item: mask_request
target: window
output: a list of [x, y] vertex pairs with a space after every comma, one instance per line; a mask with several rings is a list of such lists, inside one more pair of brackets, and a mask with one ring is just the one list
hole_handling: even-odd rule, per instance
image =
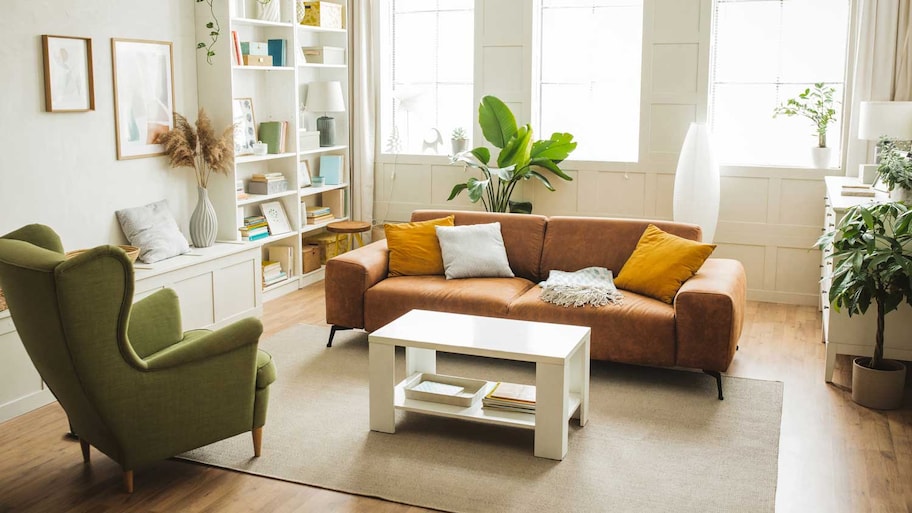
[[471, 135], [475, 111], [473, 98], [474, 0], [383, 0], [380, 25], [381, 135], [381, 151], [385, 153], [446, 154], [450, 151], [450, 135], [459, 126]]
[[713, 33], [713, 61], [711, 77], [710, 118], [721, 162], [736, 164], [807, 166], [811, 164], [811, 147], [818, 145], [815, 126], [805, 117], [772, 117], [774, 108], [820, 81], [836, 89], [836, 122], [829, 125], [826, 142], [836, 155], [840, 155], [849, 7], [849, 0], [715, 0]]
[[572, 157], [579, 160], [634, 162], [638, 159], [643, 9], [643, 0], [542, 0], [540, 15], [541, 32], [537, 40], [537, 54], [540, 58], [540, 82], [538, 86], [538, 114], [540, 118], [538, 138], [546, 138], [556, 131], [572, 133], [579, 144]]

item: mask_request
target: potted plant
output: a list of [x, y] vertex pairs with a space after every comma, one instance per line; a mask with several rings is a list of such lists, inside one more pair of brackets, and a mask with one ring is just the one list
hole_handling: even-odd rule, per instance
[[902, 363], [883, 359], [885, 319], [886, 314], [898, 309], [902, 302], [912, 305], [912, 210], [900, 202], [858, 205], [850, 208], [832, 232], [823, 235], [816, 244], [822, 250], [832, 244], [835, 267], [828, 299], [836, 312], [844, 308], [849, 316], [865, 314], [873, 301], [877, 309], [875, 341], [873, 358], [859, 357], [854, 360], [852, 383], [852, 400], [864, 406], [879, 409], [892, 409], [901, 407], [906, 370]]
[[826, 134], [829, 124], [836, 121], [835, 101], [834, 100], [835, 89], [822, 83], [815, 83], [813, 89], [807, 88], [795, 98], [788, 99], [785, 103], [776, 107], [774, 111], [774, 117], [780, 115], [793, 116], [798, 115], [806, 117], [813, 123], [818, 140], [818, 147], [812, 149], [812, 157], [815, 168], [828, 168], [831, 160], [831, 148], [826, 147]]
[[453, 130], [451, 137], [451, 147], [452, 151], [451, 155], [457, 155], [457, 154], [465, 151], [467, 147], [468, 139], [465, 131], [462, 127], [458, 127]]
[[470, 177], [467, 182], [454, 185], [448, 200], [452, 200], [464, 190], [468, 191], [469, 199], [474, 203], [481, 201], [488, 212], [508, 212], [531, 213], [532, 207], [531, 202], [514, 202], [510, 200], [517, 182], [535, 177], [550, 191], [555, 190], [543, 172], [549, 172], [569, 182], [573, 178], [563, 172], [558, 165], [576, 148], [577, 143], [572, 141], [572, 133], [553, 133], [549, 139], [533, 141], [533, 131], [530, 123], [518, 128], [512, 111], [501, 100], [493, 96], [484, 96], [479, 106], [479, 121], [483, 135], [488, 142], [500, 150], [496, 160], [490, 166], [491, 152], [487, 147], [482, 146], [452, 155], [451, 163], [461, 162], [482, 172], [483, 178]]
[[879, 142], [880, 150], [880, 160], [877, 170], [878, 178], [889, 188], [892, 200], [908, 202], [912, 201], [912, 160], [907, 152], [897, 149], [894, 141], [882, 137]]

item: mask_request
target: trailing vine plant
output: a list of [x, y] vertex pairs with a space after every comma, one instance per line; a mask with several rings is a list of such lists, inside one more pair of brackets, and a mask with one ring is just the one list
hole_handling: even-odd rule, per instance
[[213, 63], [212, 59], [215, 55], [213, 48], [218, 40], [220, 33], [220, 25], [215, 15], [214, 11], [213, 0], [196, 0], [197, 3], [205, 2], [209, 7], [212, 18], [212, 20], [205, 25], [210, 30], [209, 34], [210, 40], [208, 44], [204, 42], [199, 42], [197, 45], [197, 50], [206, 48], [206, 57], [208, 64], [212, 65]]

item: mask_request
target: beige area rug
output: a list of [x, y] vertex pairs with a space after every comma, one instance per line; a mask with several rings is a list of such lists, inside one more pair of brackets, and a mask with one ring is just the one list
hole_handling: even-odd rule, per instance
[[[584, 429], [571, 419], [568, 455], [560, 462], [533, 457], [533, 431], [474, 423], [397, 411], [397, 434], [369, 432], [367, 334], [355, 331], [339, 332], [331, 350], [324, 347], [329, 328], [298, 325], [261, 342], [261, 347], [273, 353], [278, 369], [278, 381], [273, 384], [261, 458], [253, 458], [249, 433], [184, 454], [183, 458], [229, 469], [440, 510], [463, 512], [601, 512], [770, 512], [774, 511], [782, 395], [782, 383], [725, 377], [725, 401], [717, 401], [714, 379], [701, 373], [592, 362], [591, 371], [590, 421]], [[438, 353], [438, 373], [533, 384], [533, 365]], [[404, 353], [397, 353], [397, 377], [404, 377]]]

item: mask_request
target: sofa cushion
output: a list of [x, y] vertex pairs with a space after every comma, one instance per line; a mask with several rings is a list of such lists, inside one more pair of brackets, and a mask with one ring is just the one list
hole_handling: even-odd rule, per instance
[[405, 276], [384, 279], [369, 289], [364, 293], [364, 328], [369, 331], [376, 330], [412, 309], [420, 309], [496, 317], [505, 317], [510, 303], [535, 285], [531, 281], [521, 278], [470, 278], [458, 280], [446, 280], [444, 276]]
[[540, 265], [541, 261], [542, 249], [548, 218], [538, 215], [460, 211], [418, 210], [412, 213], [411, 221], [421, 221], [455, 214], [455, 226], [497, 222], [501, 222], [501, 231], [511, 269], [515, 275], [537, 282], [547, 278], [547, 270], [542, 274]]
[[444, 271], [442, 256], [435, 228], [439, 226], [453, 226], [454, 216], [450, 216], [418, 222], [384, 225], [389, 252], [389, 276], [432, 275], [442, 275]]
[[550, 270], [575, 271], [588, 267], [604, 267], [614, 272], [615, 278], [636, 247], [641, 236], [650, 223], [667, 232], [691, 240], [701, 241], [701, 229], [696, 225], [679, 223], [630, 219], [556, 216], [548, 219], [547, 229], [541, 259], [541, 272], [546, 276]]
[[695, 274], [716, 247], [712, 244], [704, 244], [669, 234], [650, 224], [643, 234], [635, 250], [620, 272], [616, 280], [616, 285], [620, 288], [640, 293], [671, 304], [681, 285]]
[[606, 360], [626, 363], [671, 366], [675, 365], [676, 350], [675, 345], [675, 320], [673, 307], [660, 301], [631, 292], [624, 292], [623, 303], [603, 306], [565, 307], [545, 302], [540, 299], [542, 288], [537, 286], [529, 290], [510, 305], [508, 318], [584, 326], [591, 327], [590, 357], [594, 360]]
[[499, 222], [483, 224], [458, 226], [436, 226], [437, 237], [441, 248], [446, 279], [493, 277], [514, 277], [506, 253]]

